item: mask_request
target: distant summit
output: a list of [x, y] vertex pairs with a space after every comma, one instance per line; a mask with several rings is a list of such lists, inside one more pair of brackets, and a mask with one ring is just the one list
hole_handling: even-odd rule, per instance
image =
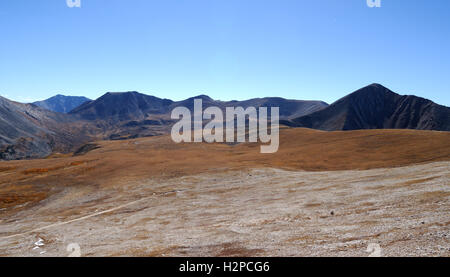
[[160, 98], [139, 93], [134, 91], [128, 92], [108, 92], [96, 100], [95, 101], [87, 102], [69, 113], [75, 115], [83, 119], [90, 120], [113, 120], [117, 121], [136, 120], [142, 120], [151, 115], [169, 113], [169, 107], [173, 102], [172, 100]]
[[59, 94], [55, 96], [43, 101], [34, 102], [33, 104], [42, 108], [52, 111], [62, 113], [67, 113], [86, 102], [91, 101], [91, 100], [85, 97], [75, 96], [66, 96]]
[[296, 118], [291, 121], [293, 126], [310, 128], [329, 131], [346, 130], [373, 129], [408, 129], [431, 130], [450, 131], [450, 108], [436, 104], [429, 100], [415, 96], [408, 95], [404, 96], [395, 93], [380, 84], [371, 84], [348, 95], [322, 110], [308, 115]]

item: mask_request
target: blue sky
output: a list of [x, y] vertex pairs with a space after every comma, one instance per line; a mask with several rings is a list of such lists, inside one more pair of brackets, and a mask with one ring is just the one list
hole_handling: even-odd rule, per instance
[[401, 94], [415, 94], [450, 107], [450, 0], [382, 0], [382, 8], [368, 8], [364, 0], [81, 0], [82, 8], [68, 8], [65, 0], [1, 0], [0, 8], [0, 95], [22, 102], [45, 99], [58, 93], [96, 98], [109, 91], [135, 91], [178, 100], [200, 94], [207, 94], [216, 99], [229, 100], [268, 96], [302, 99], [323, 100], [330, 103], [359, 88], [374, 82], [380, 83]]

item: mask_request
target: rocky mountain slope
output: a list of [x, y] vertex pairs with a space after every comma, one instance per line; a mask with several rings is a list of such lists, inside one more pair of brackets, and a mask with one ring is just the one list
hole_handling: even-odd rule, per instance
[[11, 101], [5, 98], [0, 97], [0, 159], [6, 160], [36, 158], [44, 157], [49, 155], [54, 151], [69, 151], [77, 145], [88, 139], [88, 137], [73, 117], [63, 114], [49, 111], [31, 104], [24, 104]]

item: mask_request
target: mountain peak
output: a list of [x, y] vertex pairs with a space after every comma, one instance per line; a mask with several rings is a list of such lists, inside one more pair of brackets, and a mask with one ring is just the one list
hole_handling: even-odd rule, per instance
[[71, 112], [85, 119], [90, 120], [102, 119], [103, 120], [112, 119], [120, 121], [129, 120], [141, 120], [146, 119], [149, 114], [161, 114], [167, 112], [169, 105], [173, 103], [171, 100], [163, 99], [157, 97], [144, 94], [134, 91], [129, 91], [125, 92], [108, 92], [96, 100], [79, 107]]
[[382, 85], [377, 83], [374, 83], [357, 90], [350, 94], [344, 97], [337, 101], [336, 102], [336, 103], [340, 102], [345, 101], [348, 99], [366, 99], [366, 101], [377, 101], [374, 99], [382, 99], [399, 96], [398, 94], [392, 91], [386, 87]]
[[381, 89], [387, 89], [386, 87], [378, 83], [373, 83], [367, 86], [368, 87], [373, 87]]
[[450, 130], [450, 123], [447, 118], [450, 118], [450, 109], [446, 107], [438, 105], [429, 100], [415, 96], [402, 96], [379, 84], [371, 84], [352, 93], [342, 98], [331, 105], [327, 108], [309, 115], [297, 118], [293, 120], [296, 126], [330, 131], [343, 130], [376, 129], [409, 129], [432, 130], [441, 130], [446, 131]]
[[135, 91], [127, 91], [123, 92], [108, 92], [106, 93], [98, 99], [102, 98], [114, 96], [128, 96], [145, 95]]
[[32, 103], [37, 106], [51, 111], [62, 113], [67, 113], [85, 103], [92, 100], [85, 97], [79, 96], [67, 96], [60, 94], [54, 96], [45, 100]]
[[213, 101], [213, 99], [207, 95], [203, 94], [196, 96], [189, 99], [202, 99], [204, 101]]
[[369, 90], [376, 91], [387, 91], [392, 92], [391, 90], [384, 86], [378, 83], [373, 83], [360, 89], [355, 92], [361, 91], [365, 91]]
[[134, 94], [142, 94], [136, 91], [126, 91], [124, 92], [107, 92], [106, 95], [124, 95], [131, 94], [129, 95]]

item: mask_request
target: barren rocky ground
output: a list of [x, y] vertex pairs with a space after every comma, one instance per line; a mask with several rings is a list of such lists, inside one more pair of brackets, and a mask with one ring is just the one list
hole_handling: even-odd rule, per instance
[[[210, 173], [172, 179], [165, 182], [146, 181], [141, 183], [124, 185], [107, 192], [92, 190], [88, 196], [79, 197], [76, 190], [53, 196], [34, 209], [20, 212], [13, 217], [1, 220], [0, 229], [0, 253], [5, 256], [65, 256], [70, 254], [66, 248], [71, 243], [79, 244], [82, 256], [299, 256], [368, 256], [367, 248], [370, 243], [380, 244], [383, 256], [450, 256], [450, 162], [439, 162], [429, 164], [389, 169], [381, 169], [357, 171], [312, 172], [290, 171], [269, 168]], [[78, 213], [70, 214], [75, 208]]]

